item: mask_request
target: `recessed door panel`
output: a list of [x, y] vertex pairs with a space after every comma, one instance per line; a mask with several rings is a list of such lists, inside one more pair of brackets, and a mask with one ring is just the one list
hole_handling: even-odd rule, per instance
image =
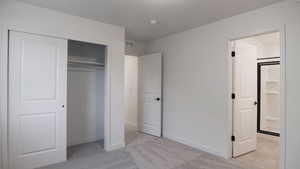
[[56, 99], [56, 84], [58, 76], [57, 71], [58, 57], [59, 57], [57, 49], [54, 44], [41, 43], [36, 40], [27, 40], [22, 42], [21, 69], [22, 74], [21, 76], [23, 84], [22, 86], [23, 100], [52, 100]]
[[38, 115], [34, 115], [24, 116], [20, 117], [20, 133], [22, 140], [20, 140], [20, 144], [21, 152], [22, 155], [30, 155], [31, 153], [35, 153], [48, 150], [54, 150], [56, 146], [56, 138], [55, 113], [47, 113], [49, 114]]

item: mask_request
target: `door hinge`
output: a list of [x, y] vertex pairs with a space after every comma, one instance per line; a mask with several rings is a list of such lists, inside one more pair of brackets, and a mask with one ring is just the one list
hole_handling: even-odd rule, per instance
[[235, 93], [232, 93], [232, 97], [231, 95], [232, 99], [235, 99], [236, 98]]
[[234, 51], [232, 51], [231, 54], [232, 57], [235, 57], [236, 56], [236, 52]]
[[231, 136], [231, 141], [234, 142], [235, 140], [235, 136]]

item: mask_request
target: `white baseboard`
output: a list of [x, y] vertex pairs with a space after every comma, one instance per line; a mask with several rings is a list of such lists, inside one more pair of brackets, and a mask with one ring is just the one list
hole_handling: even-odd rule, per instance
[[118, 143], [120, 144], [109, 145], [105, 147], [105, 151], [109, 151], [107, 152], [117, 150], [125, 147], [125, 143]]
[[90, 138], [82, 138], [74, 140], [68, 140], [67, 145], [68, 146], [72, 146], [88, 143], [95, 142], [101, 140], [103, 140], [103, 138], [92, 137]]
[[210, 147], [195, 143], [193, 141], [182, 138], [165, 132], [163, 134], [164, 137], [179, 143], [189, 146], [202, 151], [218, 156], [224, 158], [226, 158], [226, 154], [224, 154]]

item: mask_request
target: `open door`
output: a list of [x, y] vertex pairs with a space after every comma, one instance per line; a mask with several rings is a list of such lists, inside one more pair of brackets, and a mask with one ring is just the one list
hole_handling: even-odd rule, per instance
[[10, 31], [9, 42], [9, 169], [32, 169], [66, 160], [66, 87], [67, 55], [67, 41], [62, 39], [58, 39], [18, 32]]
[[139, 57], [139, 106], [138, 123], [138, 127], [141, 132], [152, 135], [160, 137], [161, 135], [162, 118], [161, 107], [161, 100], [162, 100], [161, 96], [162, 74], [162, 56], [159, 52], [159, 54], [153, 54]]
[[235, 43], [235, 56], [233, 59], [233, 91], [235, 95], [235, 98], [233, 102], [233, 132], [235, 139], [233, 143], [233, 157], [237, 157], [237, 156], [256, 150], [256, 144], [257, 106], [257, 50], [255, 46], [249, 44], [242, 41], [237, 40]]

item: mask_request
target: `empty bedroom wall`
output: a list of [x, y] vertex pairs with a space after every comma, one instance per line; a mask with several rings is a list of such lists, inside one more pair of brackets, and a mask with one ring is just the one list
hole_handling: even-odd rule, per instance
[[68, 145], [73, 145], [91, 142], [102, 140], [104, 139], [104, 71], [78, 71], [74, 70], [72, 71], [68, 71], [68, 105], [67, 109], [68, 113], [67, 118], [68, 124], [67, 128], [68, 140]]
[[260, 59], [265, 58], [269, 58], [280, 57], [281, 53], [280, 48], [280, 33], [278, 32], [273, 32], [275, 33], [271, 33], [260, 35], [255, 36], [243, 39], [242, 40], [247, 43], [252, 45], [256, 46], [257, 50], [257, 58]]
[[231, 157], [230, 152], [231, 120], [229, 108], [231, 101], [229, 74], [230, 70], [228, 50], [228, 41], [234, 38], [240, 38], [251, 35], [273, 31], [286, 27], [286, 92], [287, 111], [286, 164], [286, 169], [296, 169], [300, 168], [300, 164], [298, 159], [300, 150], [299, 144], [300, 140], [300, 135], [296, 134], [300, 130], [298, 98], [300, 94], [300, 76], [296, 75], [300, 72], [299, 65], [300, 59], [300, 50], [299, 46], [300, 40], [300, 25], [299, 21], [300, 11], [300, 3], [288, 1], [279, 3], [247, 13], [239, 15], [200, 27], [180, 33], [149, 42], [146, 52], [148, 53], [163, 52], [164, 64], [164, 72], [163, 89], [164, 101], [163, 105], [164, 121], [163, 131], [165, 136], [172, 139], [227, 158]]
[[128, 40], [127, 42], [126, 40], [125, 53], [126, 55], [135, 56], [141, 56], [145, 54], [145, 42], [141, 41], [134, 41]]
[[[3, 147], [6, 147], [6, 144], [3, 144], [2, 139], [3, 135], [3, 131], [4, 125], [7, 123], [3, 120], [5, 116], [2, 112], [4, 112], [6, 108], [7, 107], [2, 104], [6, 104], [5, 103], [1, 101], [1, 96], [0, 98], [0, 169], [4, 168], [3, 166], [3, 162], [4, 160], [1, 152], [3, 152]], [[1, 45], [3, 41], [2, 34], [1, 32], [0, 34], [0, 63], [3, 62], [4, 58], [5, 57], [1, 57], [3, 52], [3, 48], [1, 47], [4, 45]], [[4, 94], [6, 90], [2, 83], [0, 83], [0, 95], [6, 97], [6, 94]], [[2, 74], [7, 67], [1, 67], [0, 70], [0, 74]], [[0, 30], [2, 33], [3, 29], [3, 25], [0, 24]], [[4, 77], [6, 77], [5, 75]], [[0, 80], [1, 82], [1, 78]]]

